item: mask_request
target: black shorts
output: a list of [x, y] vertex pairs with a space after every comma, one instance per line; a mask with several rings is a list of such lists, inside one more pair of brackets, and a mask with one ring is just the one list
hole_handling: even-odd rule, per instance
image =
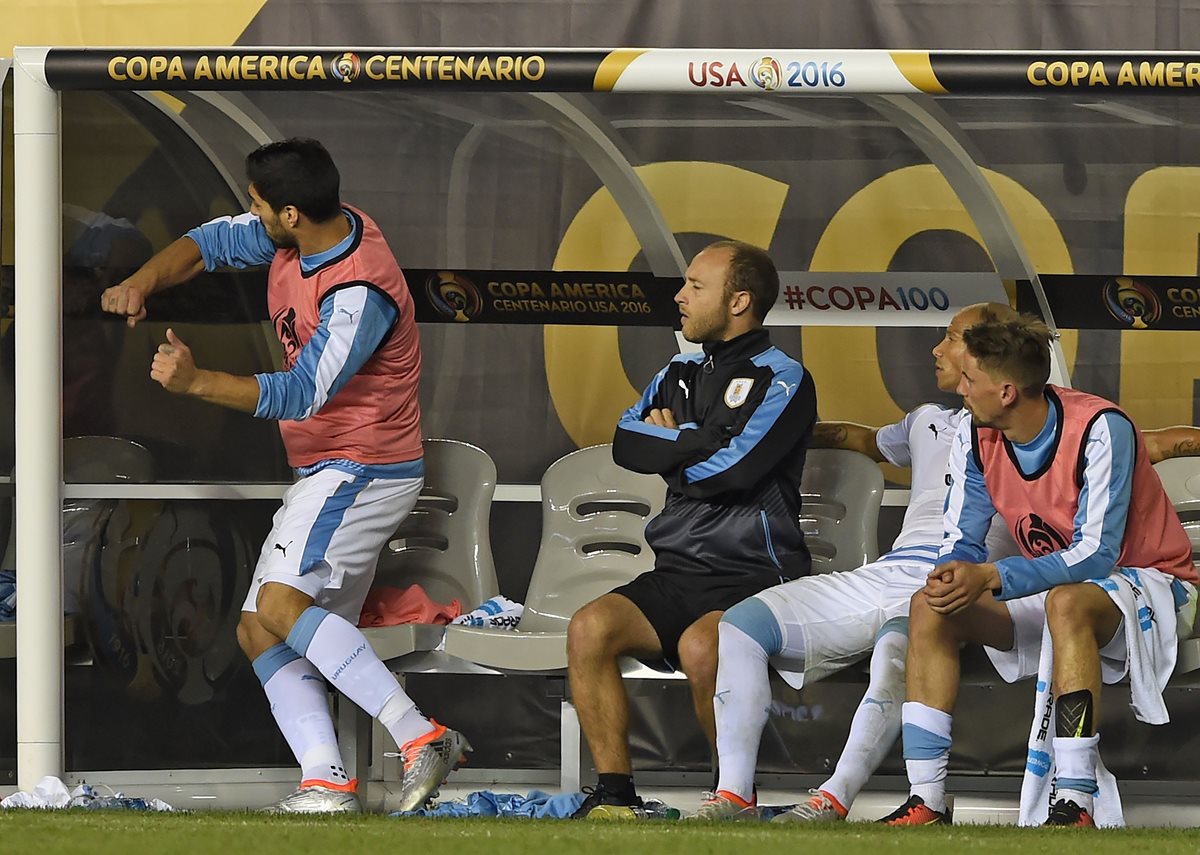
[[[683, 633], [696, 621], [709, 612], [726, 610], [765, 589], [782, 583], [780, 577], [767, 574], [755, 575], [718, 575], [657, 569], [643, 573], [630, 582], [611, 591], [629, 599], [644, 615], [657, 633], [668, 670], [678, 670], [678, 643]], [[662, 661], [642, 660], [651, 668], [665, 669]]]

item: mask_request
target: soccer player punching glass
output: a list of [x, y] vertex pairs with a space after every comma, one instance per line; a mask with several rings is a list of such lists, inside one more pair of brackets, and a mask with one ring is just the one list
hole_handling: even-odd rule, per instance
[[267, 302], [283, 352], [282, 370], [244, 377], [197, 367], [188, 345], [170, 328], [152, 361], [150, 376], [167, 390], [278, 422], [289, 463], [300, 476], [286, 493], [261, 552], [236, 633], [262, 684], [274, 716], [301, 769], [301, 785], [272, 809], [306, 813], [357, 811], [362, 808], [340, 757], [327, 699], [326, 682], [381, 722], [400, 747], [405, 765], [399, 809], [416, 809], [427, 801], [469, 746], [463, 736], [423, 716], [354, 625], [373, 580], [380, 549], [416, 503], [424, 478], [418, 393], [421, 359], [414, 310], [402, 272], [377, 225], [364, 213], [339, 201], [339, 173], [327, 150], [316, 140], [292, 139], [263, 145], [245, 158], [251, 204], [249, 214], [219, 218], [196, 227], [157, 254], [129, 278], [102, 293], [102, 308], [136, 323], [147, 316], [146, 299], [154, 293], [220, 267], [269, 266]]

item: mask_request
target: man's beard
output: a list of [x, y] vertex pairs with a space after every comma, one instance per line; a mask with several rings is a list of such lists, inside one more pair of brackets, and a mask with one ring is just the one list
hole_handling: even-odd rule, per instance
[[713, 322], [711, 318], [697, 318], [693, 316], [688, 319], [692, 321], [690, 330], [684, 330], [684, 338], [692, 343], [704, 343], [718, 340], [723, 337], [724, 329], [721, 325]]

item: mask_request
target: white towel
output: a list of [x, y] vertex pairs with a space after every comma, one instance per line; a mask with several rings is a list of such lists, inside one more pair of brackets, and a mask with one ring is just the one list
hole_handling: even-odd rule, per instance
[[[1027, 763], [1021, 786], [1019, 826], [1039, 826], [1045, 823], [1056, 792], [1053, 741], [1056, 735], [1054, 701], [1052, 690], [1053, 648], [1048, 624], [1045, 626], [1041, 645], [1033, 719], [1029, 738]], [[1104, 827], [1121, 827], [1125, 825], [1116, 779], [1098, 756], [1096, 771], [1098, 789], [1092, 814], [1097, 825]]]
[[[1169, 723], [1169, 717], [1162, 693], [1174, 670], [1178, 649], [1176, 609], [1182, 604], [1182, 597], [1177, 599], [1172, 577], [1153, 569], [1121, 568], [1106, 579], [1093, 581], [1106, 591], [1122, 614], [1126, 641], [1132, 710], [1139, 721], [1156, 725]], [[1125, 675], [1105, 675], [1105, 683], [1114, 682]], [[1181, 592], [1187, 587], [1180, 583], [1175, 583]]]
[[[1107, 579], [1093, 581], [1108, 594], [1122, 614], [1130, 684], [1131, 706], [1138, 720], [1152, 724], [1163, 724], [1170, 720], [1161, 694], [1174, 668], [1177, 654], [1177, 628], [1176, 609], [1179, 605], [1172, 578], [1156, 570], [1121, 568]], [[1053, 739], [1055, 735], [1054, 698], [1052, 692], [1053, 648], [1048, 624], [1044, 629], [1039, 660], [1037, 687], [1029, 741], [1029, 752], [1021, 792], [1020, 825], [1040, 825], [1045, 821], [1055, 790]], [[1099, 826], [1124, 826], [1124, 821], [1116, 780], [1098, 757], [1096, 773], [1098, 788], [1093, 816]], [[1106, 683], [1117, 682], [1125, 676], [1119, 664], [1102, 658], [1102, 672]]]
[[477, 608], [452, 620], [450, 624], [515, 630], [520, 622], [524, 609], [523, 604], [511, 600], [503, 596], [498, 595], [487, 600]]

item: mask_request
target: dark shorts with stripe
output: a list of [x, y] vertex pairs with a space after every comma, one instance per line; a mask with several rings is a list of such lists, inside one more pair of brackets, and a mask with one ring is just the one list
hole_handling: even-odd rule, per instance
[[682, 572], [665, 569], [657, 569], [643, 573], [628, 583], [611, 591], [627, 598], [640, 610], [657, 633], [663, 653], [662, 660], [642, 659], [648, 667], [669, 671], [678, 669], [678, 643], [684, 632], [695, 622], [709, 612], [727, 610], [743, 600], [784, 581], [780, 576], [767, 574], [710, 574]]

